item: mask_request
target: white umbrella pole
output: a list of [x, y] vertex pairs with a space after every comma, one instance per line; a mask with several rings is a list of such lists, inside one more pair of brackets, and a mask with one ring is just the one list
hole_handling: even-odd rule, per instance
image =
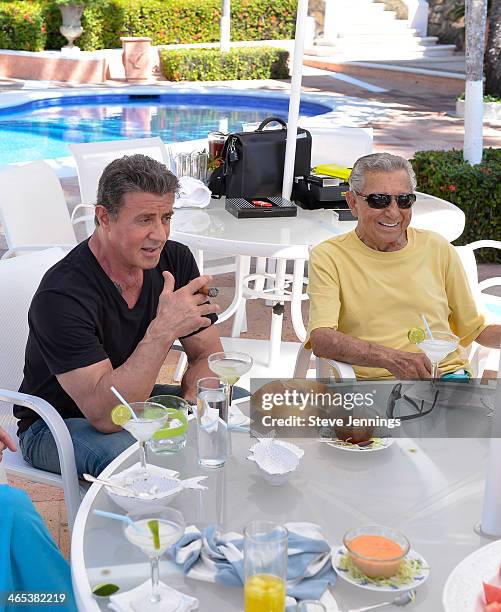
[[495, 398], [495, 412], [493, 420], [487, 465], [483, 509], [481, 523], [481, 531], [487, 535], [501, 537], [501, 479], [500, 475], [501, 465], [501, 349], [497, 377], [497, 382]]
[[291, 91], [289, 104], [288, 125], [283, 180], [282, 197], [289, 199], [291, 194], [294, 175], [294, 168], [296, 147], [297, 127], [299, 112], [301, 89], [303, 57], [304, 53], [304, 43], [306, 28], [306, 22], [308, 6], [308, 0], [299, 0], [297, 11], [295, 39], [291, 85]]
[[220, 32], [220, 52], [228, 52], [230, 49], [230, 43], [231, 37], [230, 33], [231, 23], [230, 4], [230, 0], [222, 0], [221, 7]]

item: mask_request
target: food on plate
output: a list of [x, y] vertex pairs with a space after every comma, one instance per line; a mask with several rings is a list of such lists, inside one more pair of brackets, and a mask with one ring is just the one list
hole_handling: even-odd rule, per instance
[[336, 424], [333, 429], [338, 439], [353, 444], [364, 444], [370, 441], [374, 433], [375, 427], [367, 423], [369, 415], [366, 410], [361, 409], [353, 410], [348, 413], [343, 409], [337, 409], [334, 414], [337, 421], [342, 421], [342, 425]]
[[385, 536], [368, 534], [362, 534], [344, 542], [354, 565], [367, 576], [373, 578], [388, 578], [396, 574], [407, 551], [401, 545], [390, 538]]
[[485, 599], [486, 603], [489, 604], [494, 602], [501, 603], [501, 587], [499, 587], [489, 583], [483, 582], [483, 586]]

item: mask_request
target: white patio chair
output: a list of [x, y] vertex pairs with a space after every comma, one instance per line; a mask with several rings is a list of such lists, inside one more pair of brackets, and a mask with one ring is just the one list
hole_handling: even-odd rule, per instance
[[[69, 144], [68, 146], [76, 162], [81, 201], [76, 210], [82, 207], [93, 207], [96, 202], [96, 197], [99, 180], [104, 168], [112, 161], [123, 156], [141, 153], [167, 165], [170, 170], [172, 163], [170, 151], [159, 137], [137, 139]], [[94, 223], [93, 218], [86, 223], [86, 228], [89, 235], [94, 231]]]
[[[501, 297], [487, 293], [484, 290], [497, 286], [501, 287], [501, 276], [493, 277], [479, 282], [477, 264], [474, 251], [481, 248], [489, 248], [501, 250], [501, 241], [489, 240], [481, 240], [462, 246], [456, 247], [466, 272], [470, 285], [478, 306], [485, 313], [488, 323], [501, 323]], [[474, 342], [471, 347], [469, 357], [472, 366], [477, 376], [481, 376], [485, 369], [496, 369], [499, 359], [499, 352], [495, 349], [484, 347]]]
[[365, 155], [372, 153], [373, 149], [373, 128], [368, 128], [336, 126], [330, 119], [314, 118], [304, 118], [299, 121], [300, 126], [308, 130], [312, 136], [311, 167], [313, 168], [321, 164], [337, 164], [344, 167], [352, 167], [356, 160]]
[[[481, 240], [462, 246], [455, 247], [459, 255], [466, 272], [470, 286], [479, 308], [486, 313], [489, 322], [501, 322], [501, 297], [486, 293], [483, 291], [496, 286], [501, 286], [501, 277], [493, 277], [479, 282], [477, 264], [474, 251], [480, 248], [488, 248], [501, 249], [501, 241], [487, 240]], [[311, 359], [315, 358], [315, 368], [316, 378], [329, 378], [333, 369], [336, 380], [344, 380], [355, 379], [355, 374], [351, 365], [343, 362], [318, 358], [313, 355], [311, 349], [307, 349], [302, 345], [297, 357], [294, 373], [294, 378], [306, 378], [311, 365]], [[485, 369], [495, 368], [499, 358], [498, 351], [472, 342], [469, 353], [469, 358], [474, 377], [482, 377]]]
[[24, 461], [20, 449], [15, 453], [4, 451], [2, 464], [8, 474], [30, 480], [63, 488], [66, 502], [69, 528], [71, 532], [80, 501], [80, 494], [72, 441], [64, 421], [56, 410], [44, 400], [38, 397], [17, 392], [22, 380], [25, 349], [28, 333], [27, 313], [33, 295], [46, 271], [65, 255], [60, 247], [5, 260], [0, 262], [0, 310], [2, 323], [0, 327], [0, 345], [2, 349], [0, 353], [0, 425], [9, 432], [16, 442], [16, 422], [12, 413], [12, 404], [16, 404], [29, 407], [41, 416], [47, 424], [56, 441], [61, 469], [61, 475], [46, 472], [33, 467]]
[[[54, 246], [73, 248], [77, 243], [75, 234], [61, 185], [53, 170], [44, 161], [37, 161], [21, 166], [15, 166], [0, 173], [0, 217], [6, 238], [8, 249], [2, 258], [7, 258], [24, 251], [42, 250]], [[82, 222], [84, 218], [77, 218], [74, 223]]]

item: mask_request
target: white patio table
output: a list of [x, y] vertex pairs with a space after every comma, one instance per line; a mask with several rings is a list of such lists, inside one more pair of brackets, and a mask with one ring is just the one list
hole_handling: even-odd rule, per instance
[[[301, 300], [305, 264], [309, 257], [310, 248], [334, 236], [343, 234], [355, 228], [356, 221], [338, 221], [337, 216], [330, 210], [309, 211], [298, 208], [297, 217], [287, 217], [251, 219], [237, 219], [225, 210], [225, 198], [212, 199], [210, 205], [202, 210], [176, 209], [172, 223], [171, 238], [187, 245], [196, 252], [199, 266], [203, 270], [203, 250], [239, 256], [234, 298], [230, 306], [219, 317], [222, 322], [237, 312], [244, 296], [242, 279], [249, 274], [250, 257], [276, 258], [277, 262], [274, 289], [275, 296], [284, 295], [286, 264], [288, 260], [294, 261], [289, 299], [291, 303], [291, 317], [295, 333], [300, 341], [305, 341], [306, 333], [301, 312]], [[413, 209], [412, 226], [435, 231], [451, 241], [459, 237], [463, 231], [465, 223], [465, 215], [457, 206], [436, 197], [416, 192], [418, 197]], [[276, 365], [280, 354], [282, 315], [273, 314], [270, 338], [269, 366]], [[233, 325], [232, 336], [238, 336], [240, 332], [240, 320], [237, 316]]]
[[[172, 506], [182, 512], [188, 525], [194, 523], [200, 528], [217, 521], [226, 530], [242, 531], [247, 522], [257, 519], [268, 519], [280, 522], [307, 521], [318, 523], [332, 546], [339, 545], [346, 530], [359, 525], [382, 524], [397, 528], [406, 534], [413, 548], [425, 558], [431, 569], [429, 579], [417, 589], [417, 601], [409, 608], [416, 612], [440, 612], [442, 590], [448, 574], [457, 563], [487, 541], [473, 532], [473, 525], [480, 519], [487, 448], [486, 439], [396, 439], [389, 448], [375, 452], [353, 453], [334, 448], [311, 439], [298, 442], [305, 451], [305, 456], [289, 482], [279, 487], [270, 486], [260, 476], [254, 463], [246, 460], [250, 439], [248, 434], [232, 433], [232, 455], [224, 468], [210, 471], [197, 467], [195, 427], [191, 421], [187, 448], [171, 457], [149, 454], [149, 462], [179, 470], [183, 478], [206, 473], [209, 491], [184, 491], [172, 501]], [[143, 554], [124, 538], [121, 523], [92, 515], [92, 508], [120, 512], [98, 483], [90, 487], [80, 507], [73, 531], [71, 560], [74, 589], [80, 612], [92, 612], [106, 609], [106, 600], [96, 600], [91, 593], [92, 586], [104, 582], [116, 583], [124, 590], [135, 587], [149, 577], [149, 567]], [[231, 612], [243, 609], [243, 590], [186, 579], [167, 558], [160, 562], [160, 580], [199, 599], [201, 612]], [[332, 593], [344, 610], [387, 600], [389, 594], [371, 592], [346, 583], [339, 577]], [[139, 459], [136, 444], [114, 461], [101, 475], [106, 477], [127, 467]]]

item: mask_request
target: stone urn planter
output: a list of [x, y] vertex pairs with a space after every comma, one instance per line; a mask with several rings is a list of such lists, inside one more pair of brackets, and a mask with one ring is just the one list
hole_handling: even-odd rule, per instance
[[61, 51], [79, 51], [80, 49], [74, 44], [74, 40], [78, 38], [83, 33], [83, 29], [81, 25], [81, 18], [83, 14], [84, 6], [83, 4], [60, 4], [59, 7], [62, 17], [62, 24], [60, 27], [60, 32], [68, 41], [68, 45], [63, 46]]
[[[484, 121], [489, 122], [501, 122], [501, 102], [484, 102], [483, 104], [484, 112], [483, 117]], [[456, 116], [464, 119], [464, 110], [465, 104], [464, 100], [459, 100], [459, 98], [456, 102]]]
[[125, 71], [125, 77], [128, 82], [139, 83], [144, 83], [150, 81], [152, 70], [151, 43], [151, 38], [147, 37], [121, 37], [122, 46], [123, 50], [122, 59]]

